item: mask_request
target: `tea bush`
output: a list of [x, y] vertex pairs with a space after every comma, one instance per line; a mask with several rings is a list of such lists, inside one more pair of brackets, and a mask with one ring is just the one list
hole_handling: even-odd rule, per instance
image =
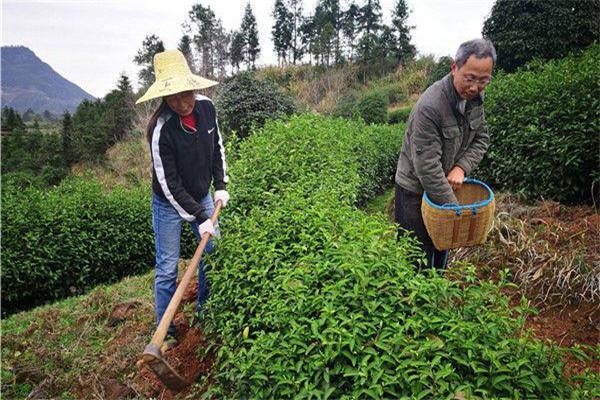
[[[67, 179], [56, 188], [40, 190], [34, 186], [25, 186], [19, 176], [17, 180], [9, 178], [2, 183], [2, 313], [6, 314], [57, 299], [81, 293], [102, 282], [113, 282], [125, 276], [147, 271], [154, 266], [154, 241], [151, 223], [150, 188], [146, 186], [133, 190], [116, 189], [108, 193], [104, 192], [99, 184], [78, 179]], [[182, 241], [185, 253], [189, 254], [195, 243], [189, 231]]]
[[600, 63], [600, 45], [593, 45], [581, 56], [572, 56], [558, 61], [531, 64], [528, 69], [511, 74], [499, 73], [487, 90], [486, 101], [487, 120], [491, 134], [491, 144], [479, 170], [486, 180], [500, 188], [523, 194], [527, 198], [534, 199], [540, 197], [570, 203], [590, 201], [593, 181], [597, 190], [600, 184], [600, 118], [600, 73], [598, 67]]
[[387, 108], [389, 103], [387, 97], [383, 94], [379, 92], [374, 92], [364, 96], [359, 100], [354, 109], [354, 112], [357, 117], [361, 117], [366, 123], [371, 124], [373, 123], [378, 124], [387, 123]]
[[[224, 233], [217, 251], [210, 256], [211, 293], [204, 326], [219, 346], [215, 384], [209, 385], [205, 398], [402, 398], [444, 398], [477, 396], [481, 398], [562, 398], [572, 391], [561, 376], [561, 365], [558, 355], [541, 343], [521, 334], [524, 318], [515, 319], [507, 298], [500, 295], [501, 285], [479, 281], [473, 268], [466, 268], [461, 281], [449, 281], [432, 272], [424, 275], [416, 272], [412, 264], [421, 257], [411, 239], [396, 240], [396, 230], [380, 217], [370, 216], [355, 208], [356, 201], [377, 191], [372, 185], [390, 184], [403, 132], [399, 127], [368, 127], [361, 123], [305, 115], [285, 121], [269, 122], [261, 133], [253, 135], [239, 147], [236, 162], [231, 166], [232, 200], [222, 219]], [[390, 177], [388, 182], [369, 183], [377, 173]], [[394, 146], [391, 152], [382, 151], [386, 144]]]
[[246, 72], [237, 75], [220, 87], [215, 100], [222, 131], [236, 131], [239, 138], [245, 138], [249, 133], [253, 125], [260, 127], [268, 120], [292, 114], [296, 109], [291, 98], [279, 90], [276, 84], [270, 81], [258, 81], [251, 72]]
[[396, 124], [400, 123], [407, 122], [409, 117], [412, 110], [412, 106], [406, 106], [391, 110], [388, 111], [388, 124]]

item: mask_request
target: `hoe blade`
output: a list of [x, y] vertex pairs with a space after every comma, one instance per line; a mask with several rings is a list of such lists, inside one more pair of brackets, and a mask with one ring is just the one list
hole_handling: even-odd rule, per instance
[[143, 358], [146, 362], [146, 363], [161, 381], [170, 389], [174, 391], [179, 391], [184, 389], [191, 384], [174, 370], [163, 357], [159, 347], [151, 343], [146, 348], [143, 354]]

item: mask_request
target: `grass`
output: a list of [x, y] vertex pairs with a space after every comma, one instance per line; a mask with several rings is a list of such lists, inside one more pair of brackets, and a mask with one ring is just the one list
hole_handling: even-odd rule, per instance
[[[127, 278], [112, 286], [100, 286], [87, 295], [69, 298], [60, 302], [10, 316], [2, 321], [2, 365], [1, 372], [3, 397], [7, 399], [36, 398], [81, 398], [81, 390], [90, 390], [110, 376], [122, 381], [129, 374], [136, 372], [135, 361], [152, 333], [154, 314], [152, 302], [153, 271], [144, 275]], [[123, 321], [115, 321], [111, 319], [112, 310], [119, 304], [133, 301], [136, 309]]]

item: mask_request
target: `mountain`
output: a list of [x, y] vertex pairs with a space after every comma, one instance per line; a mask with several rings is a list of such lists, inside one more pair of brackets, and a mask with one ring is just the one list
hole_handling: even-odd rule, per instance
[[37, 114], [47, 110], [55, 114], [62, 114], [66, 109], [72, 113], [83, 99], [95, 100], [93, 97], [75, 84], [69, 81], [56, 72], [47, 64], [41, 60], [29, 49], [23, 46], [1, 46], [1, 99], [2, 107], [8, 106], [22, 113], [31, 107]]

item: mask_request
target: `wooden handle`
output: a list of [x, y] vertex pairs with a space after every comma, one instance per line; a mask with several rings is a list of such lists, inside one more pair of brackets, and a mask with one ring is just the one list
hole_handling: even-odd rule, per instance
[[[187, 269], [185, 274], [175, 292], [167, 308], [155, 333], [152, 338], [151, 342], [160, 348], [164, 341], [170, 324], [180, 303], [184, 293], [194, 275], [195, 269], [199, 262], [206, 245], [211, 236], [208, 232], [202, 238], [195, 252], [194, 256]], [[214, 226], [222, 206], [221, 200], [217, 200], [213, 214], [210, 218]]]

